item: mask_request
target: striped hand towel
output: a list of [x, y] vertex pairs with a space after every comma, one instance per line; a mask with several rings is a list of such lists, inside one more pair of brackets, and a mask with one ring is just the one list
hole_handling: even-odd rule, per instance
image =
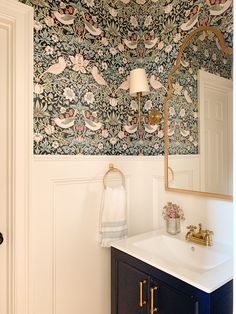
[[102, 247], [110, 247], [111, 242], [125, 238], [127, 235], [128, 230], [127, 228], [126, 205], [126, 193], [125, 189], [122, 184], [122, 186], [108, 187], [104, 190], [103, 195], [101, 206], [100, 219], [100, 243]]

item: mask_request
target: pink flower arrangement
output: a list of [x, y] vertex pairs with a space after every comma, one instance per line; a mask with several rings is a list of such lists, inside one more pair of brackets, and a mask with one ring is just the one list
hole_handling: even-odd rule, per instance
[[171, 202], [169, 202], [163, 207], [163, 211], [162, 214], [164, 219], [166, 220], [175, 218], [179, 218], [183, 220], [185, 219], [183, 211], [179, 206]]

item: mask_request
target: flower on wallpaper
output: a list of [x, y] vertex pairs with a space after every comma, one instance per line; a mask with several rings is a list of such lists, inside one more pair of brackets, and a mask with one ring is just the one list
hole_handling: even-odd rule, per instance
[[217, 56], [216, 53], [213, 53], [212, 56], [212, 60], [215, 61], [217, 60]]
[[158, 71], [159, 73], [163, 73], [164, 71], [164, 67], [162, 65], [158, 67]]
[[117, 10], [113, 9], [115, 8], [110, 7], [109, 10], [109, 14], [110, 12], [111, 16], [116, 17], [118, 14]]
[[173, 117], [175, 114], [175, 109], [172, 107], [170, 107], [169, 110], [169, 114]]
[[194, 119], [197, 119], [198, 117], [198, 113], [196, 112], [195, 111], [193, 115]]
[[102, 134], [101, 134], [103, 138], [107, 138], [109, 135], [109, 133], [107, 129], [103, 129], [105, 130], [102, 130]]
[[37, 132], [38, 133], [34, 133], [33, 140], [37, 143], [38, 143], [43, 140], [43, 135]]
[[190, 135], [188, 139], [191, 143], [193, 140], [193, 136]]
[[158, 136], [157, 134], [158, 138], [163, 138], [164, 136], [164, 134], [163, 130], [159, 130], [158, 132]]
[[70, 101], [73, 101], [75, 98], [75, 94], [73, 90], [71, 88], [67, 87], [64, 89], [64, 91], [63, 96]]
[[107, 46], [109, 43], [107, 38], [106, 37], [102, 37], [101, 39], [101, 43], [105, 46]]
[[57, 35], [53, 34], [51, 37], [52, 41], [56, 43], [60, 40], [59, 39]]
[[139, 110], [138, 109], [138, 103], [134, 100], [132, 100], [131, 103], [131, 109], [135, 111]]
[[179, 113], [179, 115], [182, 119], [185, 115], [185, 109], [182, 108]]
[[122, 60], [123, 64], [127, 64], [128, 60], [127, 62], [127, 58], [123, 58]]
[[166, 53], [170, 53], [173, 47], [171, 46], [173, 45], [168, 45], [167, 47], [166, 45], [165, 51]]
[[159, 49], [157, 50], [162, 50], [164, 47], [164, 42], [162, 41], [160, 43], [159, 41], [157, 48]]
[[65, 107], [61, 107], [60, 110], [61, 115], [62, 114], [66, 113], [66, 108]]
[[53, 141], [52, 146], [55, 150], [56, 149], [59, 147], [59, 143], [57, 141]]
[[101, 143], [98, 144], [98, 149], [101, 150], [103, 149], [104, 145]]
[[89, 62], [89, 61], [84, 59], [83, 55], [79, 54], [76, 54], [74, 58], [74, 56], [70, 56], [70, 59], [73, 65], [73, 68], [72, 69], [77, 72], [86, 73], [86, 67], [88, 66]]
[[66, 5], [62, 0], [60, 3], [60, 8], [62, 9], [66, 9]]
[[130, 22], [133, 27], [136, 28], [138, 26], [138, 22], [136, 17], [135, 16], [131, 16], [130, 18]]
[[144, 109], [147, 111], [151, 109], [153, 105], [151, 100], [147, 100], [144, 105]]
[[52, 55], [54, 51], [53, 47], [47, 46], [45, 49], [46, 55]]
[[118, 48], [120, 52], [124, 52], [125, 48], [123, 44], [121, 43], [119, 43]]
[[120, 68], [118, 70], [119, 74], [123, 74], [125, 71], [126, 70], [122, 67], [118, 67]]
[[44, 91], [43, 85], [37, 83], [35, 84], [34, 85], [34, 93], [40, 95], [38, 94], [42, 94]]
[[117, 50], [113, 47], [111, 47], [110, 50], [110, 52], [113, 56], [117, 54]]
[[177, 95], [181, 95], [182, 93], [183, 85], [182, 87], [178, 81], [175, 83], [173, 83], [174, 94]]
[[206, 49], [204, 52], [205, 57], [208, 58], [209, 56], [209, 51]]
[[103, 70], [107, 70], [108, 68], [108, 64], [106, 62], [102, 62], [101, 66]]
[[121, 140], [122, 139], [126, 136], [125, 135], [124, 131], [120, 131], [118, 134], [118, 136]]
[[95, 100], [94, 94], [91, 92], [86, 92], [84, 96], [84, 100], [89, 104], [92, 104]]
[[168, 14], [172, 11], [173, 5], [171, 4], [167, 4], [169, 5], [165, 6], [165, 10], [164, 8], [166, 14]]
[[48, 16], [47, 15], [44, 19], [45, 22], [48, 27], [50, 27], [54, 26], [54, 19], [52, 17]]
[[92, 7], [94, 6], [94, 0], [84, 0], [87, 5], [87, 6]]
[[181, 39], [181, 35], [182, 34], [179, 33], [175, 34], [175, 35], [173, 39], [175, 43], [178, 43]]
[[97, 51], [97, 53], [99, 56], [103, 56], [104, 53], [103, 50], [102, 51], [101, 49]]
[[112, 98], [112, 96], [109, 100], [109, 102], [112, 107], [116, 107], [118, 103], [118, 102], [117, 98]]
[[227, 59], [223, 58], [223, 64], [226, 65], [227, 63]]
[[151, 15], [149, 15], [145, 18], [144, 22], [144, 26], [147, 27], [148, 27], [152, 24], [153, 20]]
[[53, 125], [47, 125], [44, 130], [45, 130], [45, 133], [50, 136], [51, 135], [55, 132], [55, 129]]
[[43, 25], [38, 21], [34, 20], [34, 27], [37, 32], [38, 32], [43, 29]]
[[188, 71], [192, 76], [193, 73], [193, 69], [191, 68], [189, 68]]
[[115, 145], [117, 142], [117, 138], [114, 138], [114, 137], [110, 139], [110, 143], [113, 145]]

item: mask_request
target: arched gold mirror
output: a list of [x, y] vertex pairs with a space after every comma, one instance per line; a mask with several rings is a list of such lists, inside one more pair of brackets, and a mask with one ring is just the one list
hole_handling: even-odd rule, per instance
[[221, 32], [211, 26], [201, 26], [188, 34], [180, 48], [175, 64], [168, 77], [168, 93], [164, 100], [165, 122], [165, 186], [166, 190], [213, 197], [232, 200], [232, 126], [232, 48], [228, 47]]

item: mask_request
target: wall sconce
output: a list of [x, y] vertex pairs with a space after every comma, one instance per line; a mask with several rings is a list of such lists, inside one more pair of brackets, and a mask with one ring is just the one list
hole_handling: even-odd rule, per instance
[[[138, 97], [138, 125], [140, 129], [141, 119], [141, 96], [145, 96], [145, 95], [149, 94], [150, 90], [149, 87], [146, 73], [145, 69], [139, 68], [137, 69], [131, 70], [130, 75], [130, 82], [129, 80], [130, 87], [129, 85], [130, 91], [130, 95], [133, 96]], [[160, 113], [158, 110], [154, 109], [149, 111], [148, 120], [150, 125], [151, 124], [155, 124], [159, 122], [160, 120]]]

